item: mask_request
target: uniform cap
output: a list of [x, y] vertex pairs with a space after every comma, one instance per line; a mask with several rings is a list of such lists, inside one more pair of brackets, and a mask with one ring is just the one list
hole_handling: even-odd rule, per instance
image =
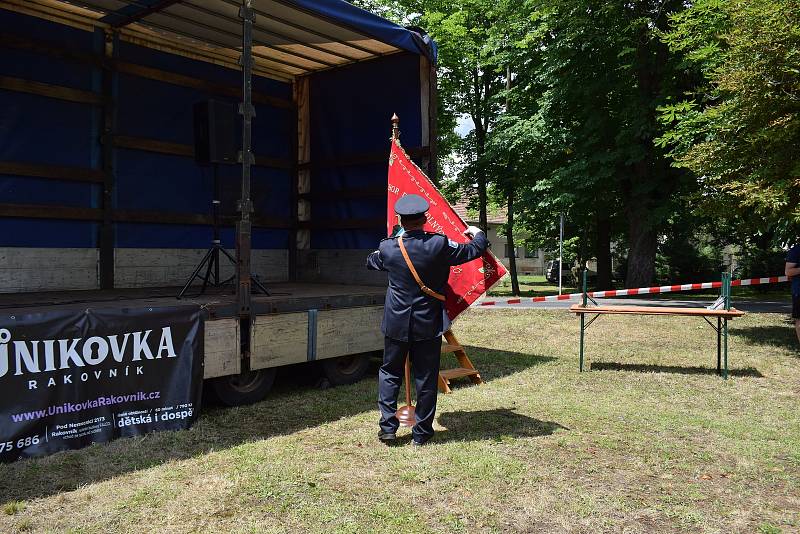
[[420, 216], [426, 213], [429, 209], [429, 203], [421, 196], [414, 194], [410, 194], [402, 197], [395, 203], [395, 211], [398, 215], [407, 217]]

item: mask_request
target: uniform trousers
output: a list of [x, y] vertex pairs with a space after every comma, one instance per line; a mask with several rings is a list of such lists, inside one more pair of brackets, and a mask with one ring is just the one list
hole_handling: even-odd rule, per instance
[[378, 402], [381, 414], [380, 427], [384, 432], [395, 433], [400, 425], [396, 415], [398, 394], [403, 380], [405, 360], [407, 354], [409, 355], [416, 392], [416, 404], [415, 409], [416, 423], [412, 430], [413, 439], [423, 444], [433, 436], [433, 423], [436, 409], [438, 390], [438, 378], [441, 354], [441, 336], [432, 339], [417, 341], [398, 341], [385, 336], [385, 348], [382, 366], [379, 371]]

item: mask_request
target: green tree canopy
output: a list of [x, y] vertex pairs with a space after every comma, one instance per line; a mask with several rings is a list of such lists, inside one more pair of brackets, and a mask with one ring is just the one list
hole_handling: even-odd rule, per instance
[[670, 49], [684, 55], [684, 68], [695, 73], [698, 82], [685, 97], [661, 107], [661, 120], [669, 129], [659, 138], [659, 145], [670, 148], [676, 166], [691, 170], [698, 179], [699, 188], [696, 200], [701, 209], [717, 218], [736, 220], [742, 240], [752, 233], [772, 233], [780, 240], [794, 240], [800, 227], [800, 62], [800, 0], [699, 0], [689, 9], [671, 16], [671, 27], [663, 36]]
[[[456, 152], [463, 167], [457, 186], [476, 187], [481, 221], [489, 202], [502, 203], [515, 218], [506, 226], [527, 230], [533, 245], [553, 245], [560, 213], [567, 213], [567, 236], [577, 237], [576, 256], [581, 260], [594, 256], [598, 261], [598, 286], [611, 285], [611, 243], [626, 261], [626, 286], [649, 285], [656, 276], [687, 278], [718, 268], [721, 248], [735, 242], [745, 251], [763, 250], [796, 237], [800, 222], [800, 0], [514, 0], [359, 0], [363, 4], [402, 23], [423, 26], [439, 44], [439, 141], [442, 153]], [[452, 133], [459, 117], [470, 117], [475, 129], [462, 139]]]

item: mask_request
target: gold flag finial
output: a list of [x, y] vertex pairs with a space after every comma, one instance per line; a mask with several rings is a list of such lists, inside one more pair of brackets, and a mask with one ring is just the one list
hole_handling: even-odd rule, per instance
[[399, 130], [399, 117], [394, 113], [391, 118], [392, 128], [392, 140], [399, 140], [400, 131]]

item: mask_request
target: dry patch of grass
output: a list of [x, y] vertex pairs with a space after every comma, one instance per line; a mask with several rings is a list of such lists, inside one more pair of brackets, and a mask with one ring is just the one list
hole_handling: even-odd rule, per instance
[[587, 363], [594, 371], [577, 373], [577, 321], [564, 311], [508, 310], [472, 310], [454, 328], [488, 383], [480, 388], [464, 384], [439, 400], [438, 433], [431, 445], [418, 451], [407, 445], [387, 448], [376, 442], [375, 380], [329, 390], [286, 387], [258, 405], [234, 409], [208, 409], [190, 431], [161, 433], [1, 466], [0, 531], [321, 532], [796, 532], [800, 527], [800, 360], [790, 326], [781, 315], [753, 314], [732, 323], [731, 369], [737, 372], [727, 383], [713, 374], [716, 336], [706, 324], [690, 318], [606, 317], [594, 324], [587, 335]]

